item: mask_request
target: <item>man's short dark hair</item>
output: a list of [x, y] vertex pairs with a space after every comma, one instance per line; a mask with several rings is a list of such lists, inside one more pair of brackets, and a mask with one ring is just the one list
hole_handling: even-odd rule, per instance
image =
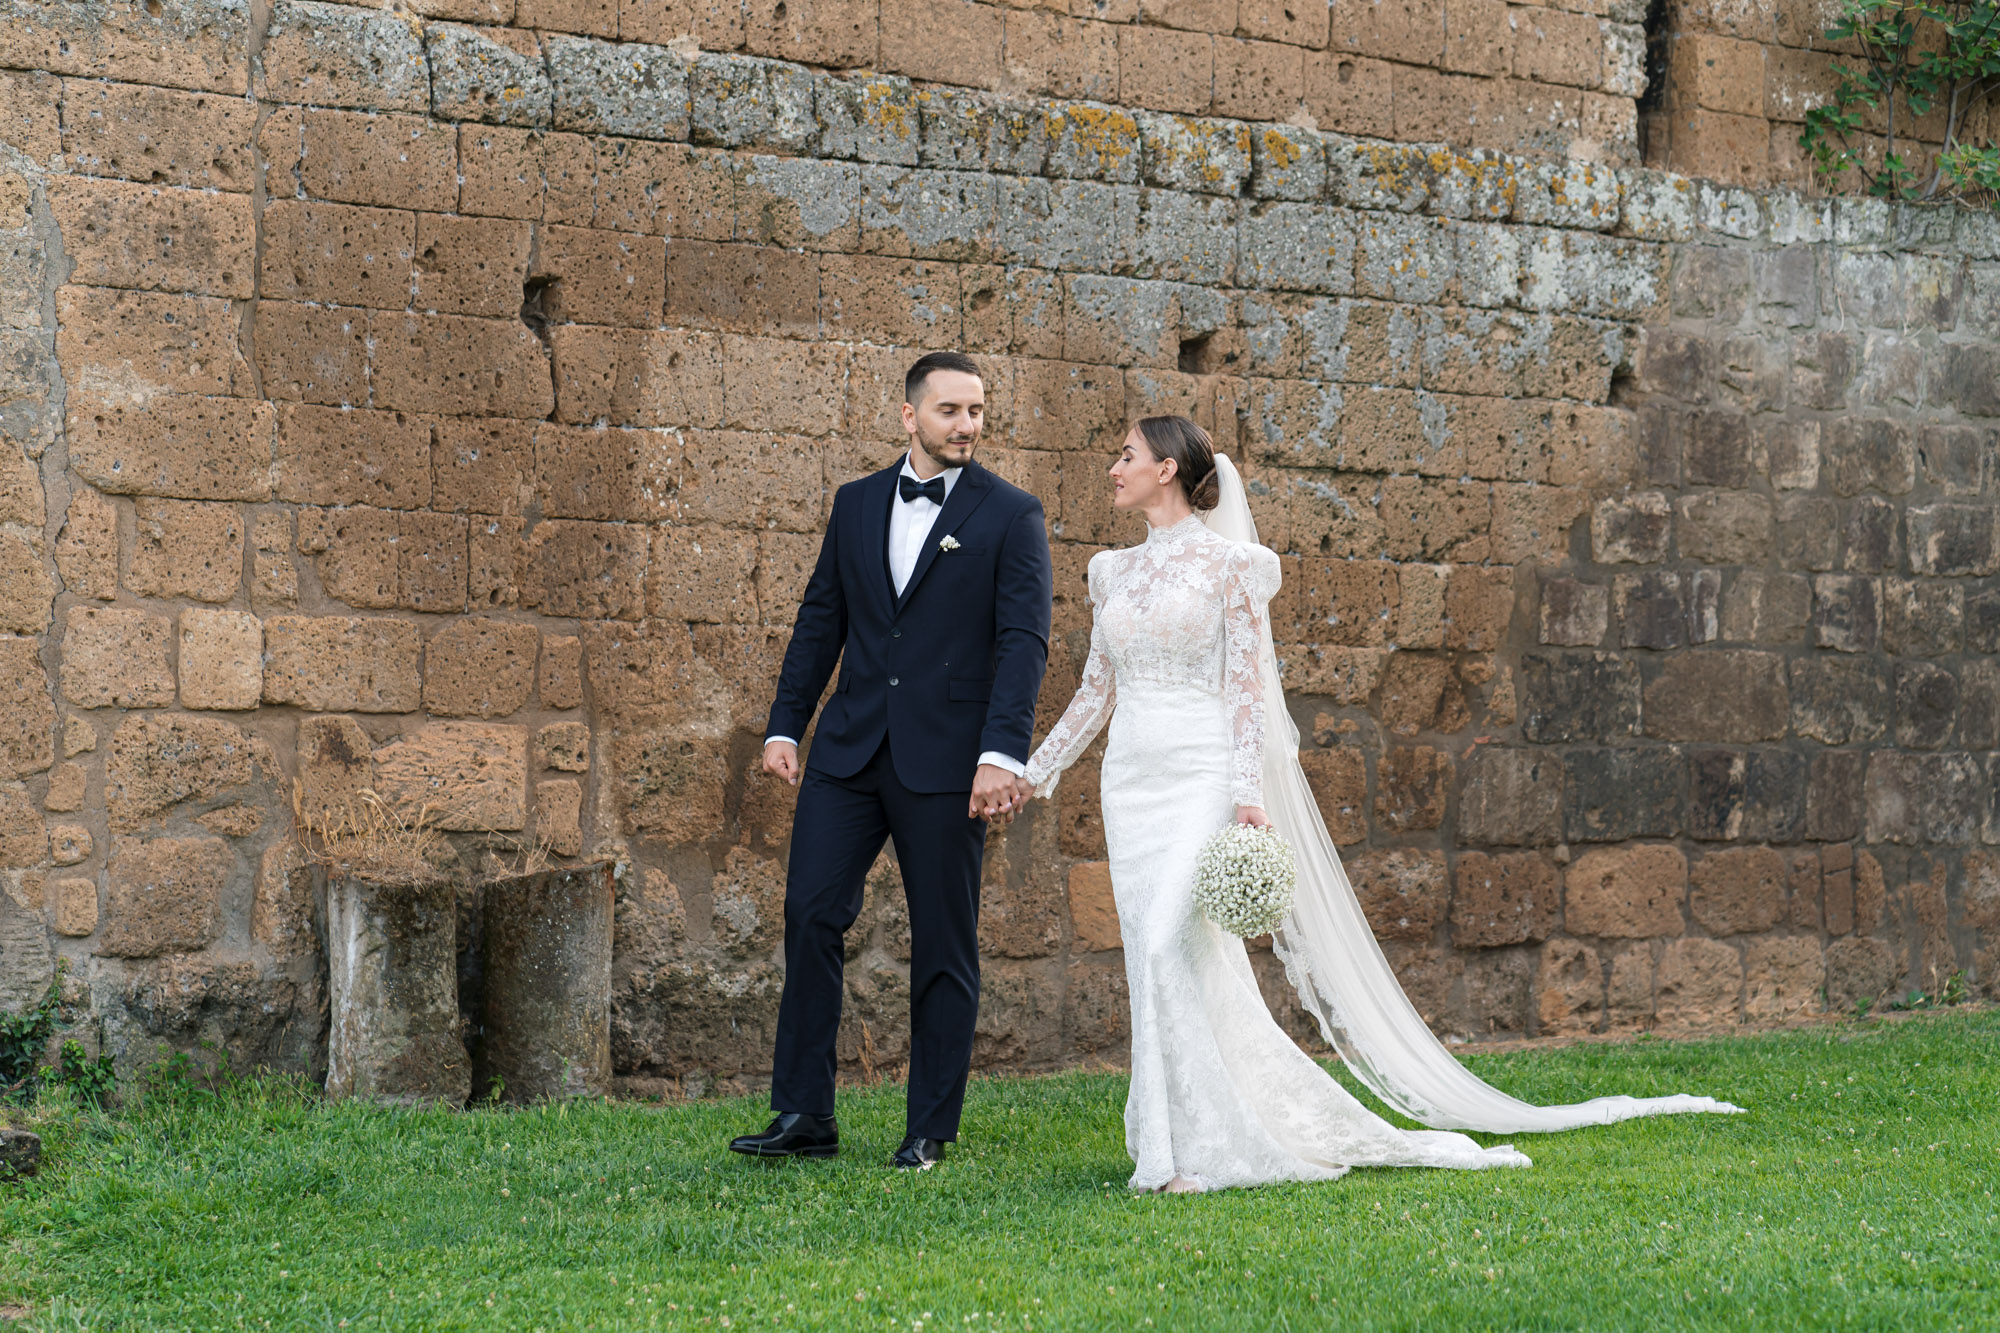
[[976, 362], [966, 354], [955, 351], [941, 351], [927, 354], [914, 363], [906, 374], [905, 385], [905, 400], [913, 406], [918, 404], [923, 386], [932, 373], [939, 371], [953, 371], [983, 378]]

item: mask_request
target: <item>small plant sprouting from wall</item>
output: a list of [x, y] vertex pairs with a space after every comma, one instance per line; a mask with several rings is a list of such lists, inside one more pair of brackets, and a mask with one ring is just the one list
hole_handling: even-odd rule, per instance
[[1990, 206], [2000, 203], [2000, 142], [1996, 142], [1993, 119], [2000, 111], [2000, 0], [1844, 0], [1841, 20], [1825, 32], [1827, 39], [1859, 45], [1861, 60], [1834, 65], [1839, 80], [1831, 104], [1808, 111], [1800, 143], [1811, 155], [1816, 176], [1831, 190], [1847, 189], [1851, 172], [1867, 195], [1900, 200], [1953, 199]]

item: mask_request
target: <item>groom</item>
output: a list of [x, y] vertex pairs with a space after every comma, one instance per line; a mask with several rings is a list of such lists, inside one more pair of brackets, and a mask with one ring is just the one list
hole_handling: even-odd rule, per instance
[[[892, 1160], [898, 1168], [929, 1169], [958, 1132], [978, 1005], [977, 912], [986, 822], [1004, 824], [1025, 802], [1023, 773], [1047, 650], [1053, 583], [1041, 504], [972, 461], [986, 416], [983, 384], [975, 362], [961, 353], [940, 351], [917, 360], [906, 376], [902, 419], [911, 447], [898, 464], [839, 488], [783, 664], [767, 729], [763, 768], [798, 788], [785, 901], [786, 978], [779, 1012], [772, 1087], [773, 1122], [763, 1133], [735, 1138], [731, 1150], [753, 1156], [831, 1156], [839, 1150], [834, 1110], [835, 1044], [843, 992], [843, 936], [859, 912], [865, 877], [886, 839], [893, 840], [905, 888], [911, 933], [911, 1037], [906, 1136]], [[837, 662], [841, 671], [802, 772], [797, 748]]]

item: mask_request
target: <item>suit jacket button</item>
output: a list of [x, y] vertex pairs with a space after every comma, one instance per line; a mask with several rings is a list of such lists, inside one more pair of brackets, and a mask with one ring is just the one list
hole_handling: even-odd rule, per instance
[[893, 687], [899, 685], [899, 678], [893, 676], [889, 678], [888, 684]]
[[901, 638], [901, 631], [898, 627], [897, 629], [892, 629], [891, 634], [892, 638]]

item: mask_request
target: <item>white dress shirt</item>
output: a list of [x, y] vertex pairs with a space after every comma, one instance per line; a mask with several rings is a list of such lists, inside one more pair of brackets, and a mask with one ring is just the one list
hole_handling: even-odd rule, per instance
[[[907, 501], [901, 499], [899, 479], [897, 493], [891, 505], [888, 547], [890, 570], [896, 594], [899, 598], [907, 587], [942, 506], [923, 496]], [[998, 752], [984, 752], [979, 757], [979, 764], [996, 766], [1018, 777], [1025, 772], [1025, 762]], [[949, 467], [942, 469], [947, 501], [961, 474], [962, 468]], [[917, 474], [910, 456], [906, 454], [900, 474], [919, 482], [926, 480]], [[775, 735], [766, 737], [765, 745], [781, 740], [797, 745], [796, 738]]]

